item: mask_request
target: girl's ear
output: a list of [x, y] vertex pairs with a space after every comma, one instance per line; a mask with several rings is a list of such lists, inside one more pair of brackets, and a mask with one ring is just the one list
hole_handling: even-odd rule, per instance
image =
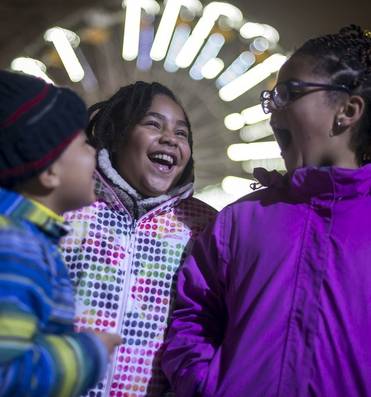
[[61, 180], [59, 171], [58, 160], [57, 160], [41, 173], [38, 176], [39, 181], [44, 188], [51, 189], [51, 190], [57, 188], [60, 184]]
[[358, 123], [358, 121], [362, 118], [365, 108], [365, 101], [361, 96], [357, 95], [352, 95], [341, 105], [340, 111], [337, 115], [337, 119], [340, 120], [343, 127], [350, 127]]

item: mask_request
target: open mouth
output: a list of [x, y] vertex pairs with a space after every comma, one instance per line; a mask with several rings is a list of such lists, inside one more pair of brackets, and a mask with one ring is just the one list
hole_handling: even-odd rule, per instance
[[282, 151], [284, 151], [290, 146], [292, 139], [292, 137], [290, 131], [286, 129], [274, 128], [274, 134], [277, 141]]
[[177, 164], [177, 160], [176, 156], [166, 153], [160, 152], [157, 152], [153, 153], [148, 156], [150, 160], [150, 161], [159, 166], [160, 171], [169, 171]]

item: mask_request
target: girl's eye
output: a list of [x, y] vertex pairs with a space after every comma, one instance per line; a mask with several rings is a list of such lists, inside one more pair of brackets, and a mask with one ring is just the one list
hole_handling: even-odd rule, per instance
[[188, 132], [185, 130], [177, 130], [176, 133], [178, 135], [188, 138]]
[[160, 123], [154, 120], [147, 120], [146, 122], [145, 120], [145, 125], [148, 125], [153, 126], [157, 128], [161, 128], [161, 127]]

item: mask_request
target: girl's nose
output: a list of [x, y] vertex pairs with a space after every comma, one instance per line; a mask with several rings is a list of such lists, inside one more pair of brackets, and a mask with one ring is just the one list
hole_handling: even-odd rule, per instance
[[165, 129], [161, 135], [160, 139], [160, 143], [167, 144], [171, 146], [177, 146], [178, 144], [177, 138], [175, 134], [171, 131], [169, 129]]

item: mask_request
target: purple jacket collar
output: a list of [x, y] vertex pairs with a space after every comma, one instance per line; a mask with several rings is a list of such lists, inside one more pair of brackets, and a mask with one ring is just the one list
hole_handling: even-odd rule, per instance
[[302, 200], [310, 199], [315, 197], [325, 199], [326, 197], [339, 198], [343, 199], [358, 196], [363, 196], [369, 193], [371, 189], [371, 164], [355, 169], [349, 169], [334, 167], [310, 167], [298, 168], [290, 174], [282, 175], [276, 171], [268, 171], [262, 168], [258, 168], [254, 170], [254, 176], [262, 186], [270, 187], [274, 187], [280, 190], [285, 188], [289, 196]]

